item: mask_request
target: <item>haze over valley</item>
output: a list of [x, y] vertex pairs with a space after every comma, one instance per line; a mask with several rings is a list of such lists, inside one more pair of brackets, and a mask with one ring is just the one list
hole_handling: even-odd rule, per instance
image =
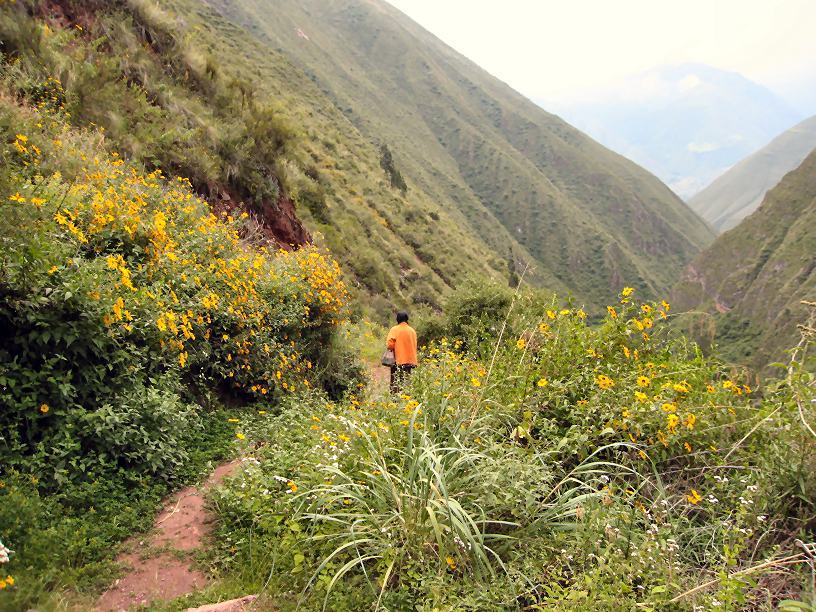
[[564, 99], [536, 100], [539, 104], [560, 116], [606, 146], [628, 157], [656, 175], [683, 199], [688, 200], [737, 163], [754, 153], [784, 131], [800, 122], [804, 117], [767, 88], [756, 84], [741, 75], [698, 64], [682, 64], [678, 66], [664, 66], [599, 87], [574, 93]]

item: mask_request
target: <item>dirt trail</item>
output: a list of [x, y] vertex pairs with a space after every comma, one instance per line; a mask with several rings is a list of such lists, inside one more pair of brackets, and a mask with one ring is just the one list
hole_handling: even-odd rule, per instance
[[390, 381], [390, 369], [379, 364], [367, 363], [370, 375], [369, 390], [372, 395], [383, 395], [387, 394]]
[[[163, 510], [158, 517], [150, 534], [128, 540], [123, 547], [129, 551], [120, 555], [118, 561], [130, 569], [104, 592], [94, 608], [95, 612], [127, 612], [133, 607], [148, 604], [152, 601], [169, 601], [207, 585], [207, 577], [192, 568], [192, 554], [202, 546], [204, 536], [210, 532], [214, 517], [205, 511], [203, 495], [207, 490], [238, 469], [241, 464], [239, 459], [219, 467], [201, 486], [186, 487], [165, 501]], [[390, 375], [389, 369], [376, 364], [369, 364], [371, 394], [382, 397], [387, 395]], [[250, 598], [219, 604], [218, 610], [243, 609], [243, 604], [249, 604]]]
[[126, 541], [125, 548], [133, 551], [121, 554], [118, 560], [131, 568], [101, 596], [95, 608], [95, 612], [126, 611], [133, 606], [145, 605], [154, 600], [169, 601], [179, 596], [204, 587], [208, 579], [191, 567], [192, 552], [202, 546], [202, 538], [210, 532], [213, 517], [204, 510], [204, 492], [240, 467], [241, 462], [236, 460], [219, 467], [202, 485], [188, 487], [179, 491], [166, 501], [164, 509], [157, 519], [151, 534]]

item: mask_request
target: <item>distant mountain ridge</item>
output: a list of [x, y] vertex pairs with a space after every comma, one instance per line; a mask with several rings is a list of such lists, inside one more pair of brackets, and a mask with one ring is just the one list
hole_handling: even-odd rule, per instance
[[800, 114], [768, 89], [749, 80], [740, 74], [693, 63], [674, 66], [662, 66], [608, 85], [577, 93], [570, 99], [537, 100], [542, 106], [556, 112], [600, 142], [642, 165], [655, 174], [679, 195], [686, 199], [694, 195], [731, 167], [769, 142], [773, 138], [803, 119]]
[[722, 231], [726, 231], [736, 226], [739, 222], [758, 208], [768, 190], [777, 185], [786, 173], [796, 168], [816, 146], [816, 115], [785, 131], [766, 146], [737, 164], [703, 190], [688, 200], [688, 205], [700, 215]]
[[[531, 264], [527, 278], [537, 285], [573, 291], [580, 300], [597, 307], [612, 300], [623, 285], [638, 287], [644, 296], [663, 297], [686, 262], [714, 239], [716, 232], [652, 175], [596, 143], [492, 77], [383, 1], [319, 0], [269, 2], [262, 0], [207, 0], [210, 6], [297, 65], [367, 141], [376, 146], [386, 142], [409, 187], [407, 201], [443, 217], [435, 226], [444, 228], [448, 219], [462, 231], [463, 240], [475, 239], [486, 245], [504, 266], [509, 251], [519, 267]], [[442, 275], [448, 283], [456, 282], [457, 274]]]
[[727, 359], [738, 364], [746, 364], [766, 374], [773, 374], [772, 362], [786, 362], [784, 351], [795, 346], [799, 339], [797, 325], [805, 322], [806, 312], [801, 300], [816, 301], [816, 161], [816, 149], [794, 170], [787, 174], [778, 185], [768, 191], [760, 207], [738, 225], [721, 236], [686, 267], [672, 294], [672, 305], [679, 311], [690, 310], [707, 312], [713, 315], [716, 331], [715, 339]]

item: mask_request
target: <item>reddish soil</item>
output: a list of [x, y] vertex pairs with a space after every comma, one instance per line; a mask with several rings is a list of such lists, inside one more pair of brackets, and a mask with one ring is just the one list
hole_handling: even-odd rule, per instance
[[182, 489], [167, 500], [164, 510], [157, 518], [152, 534], [128, 540], [124, 548], [133, 551], [120, 555], [118, 561], [129, 567], [125, 575], [117, 580], [100, 598], [95, 608], [95, 612], [128, 611], [133, 606], [145, 605], [155, 600], [170, 601], [182, 595], [204, 587], [208, 579], [191, 566], [192, 552], [202, 546], [203, 538], [210, 532], [213, 517], [205, 511], [203, 496], [205, 491], [239, 468], [241, 461], [234, 461], [218, 468], [201, 486]]
[[370, 383], [369, 387], [372, 395], [382, 396], [387, 395], [390, 382], [390, 369], [381, 365], [369, 363]]

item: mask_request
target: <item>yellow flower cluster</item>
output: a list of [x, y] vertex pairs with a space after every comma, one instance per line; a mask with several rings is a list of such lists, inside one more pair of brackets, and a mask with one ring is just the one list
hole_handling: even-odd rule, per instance
[[609, 377], [605, 375], [599, 375], [596, 379], [597, 385], [603, 389], [609, 389], [615, 385], [615, 381]]
[[[108, 160], [94, 157], [55, 141], [53, 147], [85, 167], [79, 181], [65, 186], [59, 173], [22, 186], [10, 199], [21, 204], [32, 202], [42, 211], [41, 228], [51, 232], [61, 244], [72, 244], [76, 255], [65, 261], [48, 261], [48, 274], [67, 269], [83, 271], [84, 278], [98, 278], [98, 284], [85, 290], [88, 298], [95, 301], [110, 335], [126, 335], [137, 332], [158, 339], [159, 349], [183, 369], [198, 358], [213, 364], [223, 348], [222, 375], [250, 391], [263, 395], [271, 392], [270, 380], [289, 379], [286, 390], [309, 386], [306, 375], [313, 365], [300, 362], [304, 347], [312, 349], [303, 331], [328, 329], [346, 319], [348, 298], [339, 265], [325, 252], [310, 246], [293, 251], [256, 249], [240, 238], [247, 214], [235, 218], [225, 213], [219, 218], [192, 191], [190, 182], [182, 178], [168, 179], [159, 172], [141, 173], [114, 154]], [[26, 135], [20, 133], [14, 142], [18, 152], [29, 156], [34, 146]]]

